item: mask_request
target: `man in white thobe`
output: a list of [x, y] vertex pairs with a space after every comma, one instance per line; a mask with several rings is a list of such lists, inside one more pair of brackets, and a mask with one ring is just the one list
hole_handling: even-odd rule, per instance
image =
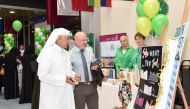
[[39, 62], [38, 69], [38, 76], [41, 82], [40, 85], [40, 96], [39, 109], [75, 109], [74, 97], [73, 92], [73, 87], [75, 83], [76, 82], [80, 80], [80, 75], [76, 74], [77, 73], [72, 72], [71, 63], [69, 53], [64, 49], [68, 46], [71, 34], [71, 32], [63, 28], [58, 28], [60, 29], [54, 29], [45, 45], [37, 59], [38, 64]]

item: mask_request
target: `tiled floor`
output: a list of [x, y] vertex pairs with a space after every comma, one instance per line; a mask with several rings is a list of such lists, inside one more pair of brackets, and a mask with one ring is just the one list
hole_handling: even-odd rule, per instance
[[19, 98], [17, 99], [6, 100], [4, 99], [2, 94], [0, 94], [0, 109], [31, 109], [31, 104], [29, 103], [23, 104], [19, 104]]

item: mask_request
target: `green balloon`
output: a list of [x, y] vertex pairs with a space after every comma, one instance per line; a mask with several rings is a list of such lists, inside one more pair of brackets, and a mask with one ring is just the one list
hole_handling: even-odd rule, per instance
[[158, 0], [159, 3], [160, 1], [160, 3], [165, 1], [163, 0]]
[[10, 38], [6, 38], [6, 40], [9, 44], [11, 41], [11, 39]]
[[9, 43], [11, 46], [12, 48], [14, 46], [14, 42], [12, 41], [9, 42]]
[[39, 54], [41, 50], [39, 49], [35, 49], [35, 54], [39, 55]]
[[14, 40], [13, 42], [11, 39], [10, 44], [14, 45]]
[[136, 11], [139, 17], [146, 16], [146, 15], [143, 8], [143, 4], [139, 3], [138, 2], [136, 9]]
[[38, 36], [36, 36], [35, 39], [35, 41], [39, 41], [38, 42], [42, 39]]
[[6, 53], [10, 52], [9, 51], [9, 49], [6, 45], [5, 48]]
[[156, 34], [156, 35], [160, 36], [161, 32], [162, 33], [164, 26], [165, 23], [167, 27], [169, 22], [169, 21], [167, 16], [162, 14], [158, 14], [158, 15], [154, 17], [151, 23], [152, 27], [152, 28]]
[[142, 5], [145, 1], [146, 0], [139, 0], [139, 1]]
[[41, 33], [42, 31], [43, 35], [46, 35], [47, 34], [47, 30], [44, 26], [42, 29], [41, 27]]
[[39, 35], [38, 34], [36, 31], [34, 34], [35, 37]]
[[5, 39], [7, 36], [8, 38], [8, 34], [4, 34]]
[[39, 43], [42, 47], [44, 44], [45, 44], [43, 40], [40, 40]]
[[6, 41], [11, 40], [7, 37], [9, 36], [5, 37], [5, 39]]
[[160, 2], [160, 8], [158, 12], [158, 14], [165, 14], [165, 16], [168, 12], [169, 8], [167, 3], [163, 1], [164, 2]]
[[15, 20], [12, 24], [13, 29], [18, 32], [22, 29], [22, 25], [21, 21], [17, 20]]

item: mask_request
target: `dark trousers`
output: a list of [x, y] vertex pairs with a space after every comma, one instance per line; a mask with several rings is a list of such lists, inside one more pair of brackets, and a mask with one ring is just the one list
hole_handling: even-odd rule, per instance
[[85, 109], [85, 102], [87, 105], [88, 109], [98, 109], [98, 95], [97, 86], [91, 85], [79, 85], [75, 87], [74, 92], [75, 103], [76, 109]]

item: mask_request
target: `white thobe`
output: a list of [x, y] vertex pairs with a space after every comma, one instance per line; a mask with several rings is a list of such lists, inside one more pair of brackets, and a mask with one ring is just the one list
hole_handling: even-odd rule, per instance
[[54, 44], [54, 45], [48, 48], [45, 52], [43, 58], [44, 61], [40, 62], [38, 68], [38, 76], [41, 82], [40, 91], [40, 96], [39, 109], [75, 109], [74, 97], [73, 92], [73, 88], [70, 84], [66, 83], [66, 75], [72, 75], [75, 73], [73, 72], [72, 71], [70, 57], [67, 51], [58, 46], [59, 45]]

